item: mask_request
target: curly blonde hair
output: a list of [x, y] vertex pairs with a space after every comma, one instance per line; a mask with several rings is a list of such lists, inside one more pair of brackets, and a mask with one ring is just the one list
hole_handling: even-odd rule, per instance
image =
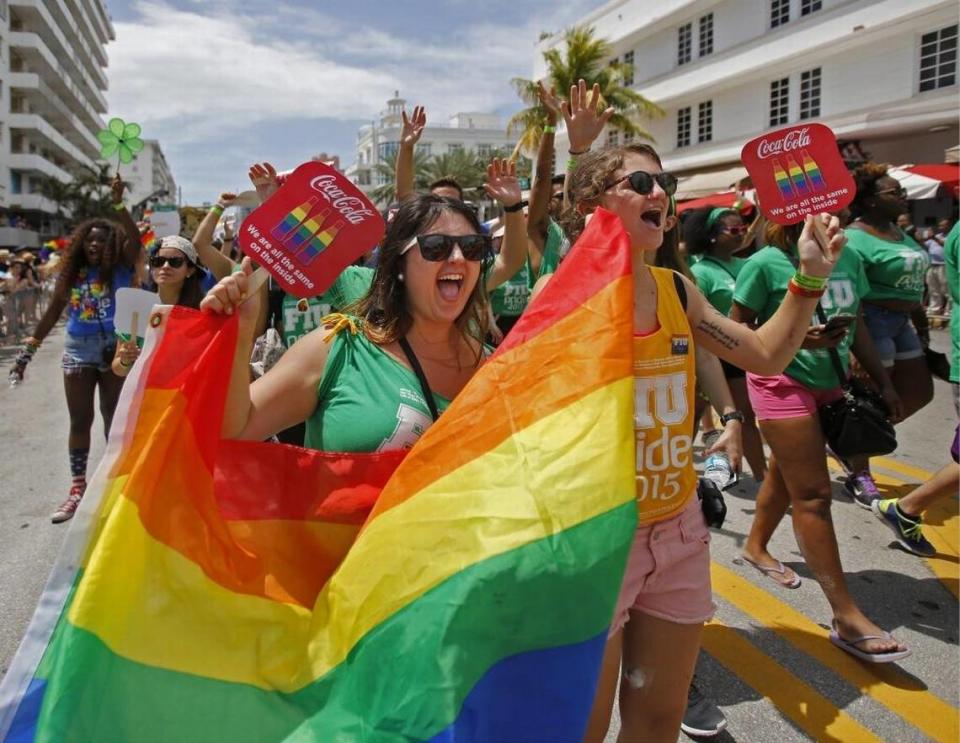
[[571, 243], [574, 243], [584, 229], [585, 215], [577, 207], [587, 207], [589, 212], [598, 205], [600, 197], [610, 186], [611, 177], [623, 166], [625, 157], [630, 154], [638, 154], [650, 157], [662, 168], [660, 157], [651, 146], [639, 143], [616, 147], [611, 147], [589, 152], [582, 156], [569, 179], [569, 195], [571, 207], [560, 216], [560, 223]]

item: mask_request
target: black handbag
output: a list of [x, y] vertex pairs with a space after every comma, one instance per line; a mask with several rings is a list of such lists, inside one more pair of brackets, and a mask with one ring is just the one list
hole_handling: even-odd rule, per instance
[[[874, 391], [855, 379], [847, 379], [842, 366], [840, 356], [836, 348], [830, 348], [829, 352], [834, 370], [841, 385], [843, 396], [836, 401], [820, 406], [818, 411], [823, 434], [831, 450], [840, 457], [847, 458], [854, 456], [877, 456], [892, 453], [897, 447], [895, 430], [889, 419], [889, 411], [882, 398]], [[818, 303], [817, 310], [818, 321], [823, 325], [827, 321], [822, 308]]]

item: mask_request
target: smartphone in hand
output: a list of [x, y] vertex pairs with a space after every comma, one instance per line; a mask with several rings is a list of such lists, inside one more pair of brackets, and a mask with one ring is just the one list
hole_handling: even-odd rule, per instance
[[830, 318], [823, 327], [823, 333], [829, 334], [848, 327], [856, 319], [856, 315], [848, 314], [837, 314]]

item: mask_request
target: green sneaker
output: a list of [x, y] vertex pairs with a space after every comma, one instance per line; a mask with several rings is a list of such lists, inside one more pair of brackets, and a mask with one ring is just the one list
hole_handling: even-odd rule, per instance
[[936, 555], [936, 550], [930, 542], [922, 535], [922, 521], [919, 517], [914, 521], [903, 518], [898, 512], [896, 507], [897, 499], [876, 499], [871, 504], [871, 509], [876, 516], [894, 532], [897, 541], [904, 549], [912, 554], [923, 557], [930, 557]]

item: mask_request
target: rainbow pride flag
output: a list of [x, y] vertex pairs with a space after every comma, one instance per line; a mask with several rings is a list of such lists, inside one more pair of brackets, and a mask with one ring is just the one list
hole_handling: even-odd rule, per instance
[[257, 741], [576, 741], [582, 737], [630, 542], [636, 526], [631, 339], [633, 297], [629, 245], [617, 217], [600, 212], [543, 294], [443, 415], [408, 454], [329, 454], [269, 443], [224, 441], [219, 437], [227, 378], [235, 350], [237, 323], [178, 307], [155, 308], [143, 353], [123, 389], [106, 455], [92, 480], [24, 641], [0, 688], [0, 741]]

